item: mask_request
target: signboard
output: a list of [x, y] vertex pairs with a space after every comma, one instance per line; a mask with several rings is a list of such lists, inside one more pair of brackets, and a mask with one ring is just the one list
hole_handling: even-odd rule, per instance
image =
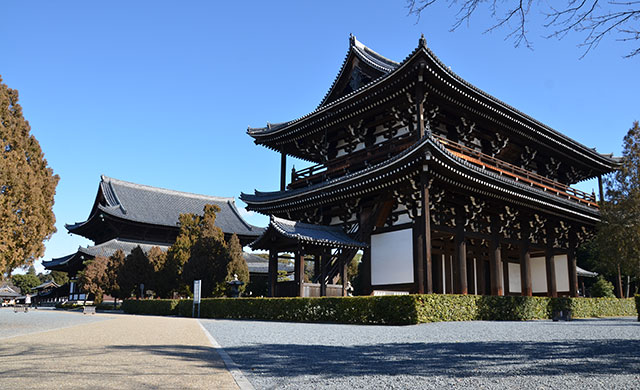
[[200, 304], [201, 298], [201, 280], [195, 280], [194, 283], [194, 290], [193, 288], [194, 296], [193, 303], [196, 304]]

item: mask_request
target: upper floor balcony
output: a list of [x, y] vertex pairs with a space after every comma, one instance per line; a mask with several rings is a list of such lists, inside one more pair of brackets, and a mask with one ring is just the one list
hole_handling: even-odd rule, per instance
[[[506, 162], [437, 135], [432, 136], [444, 146], [450, 153], [484, 170], [490, 171], [511, 180], [517, 181], [533, 187], [579, 203], [591, 207], [599, 207], [594, 193], [588, 193]], [[289, 189], [299, 188], [335, 178], [358, 171], [381, 162], [403, 151], [415, 143], [415, 139], [407, 138], [400, 141], [389, 142], [364, 149], [346, 156], [336, 158], [324, 164], [319, 164], [298, 170], [292, 169]]]

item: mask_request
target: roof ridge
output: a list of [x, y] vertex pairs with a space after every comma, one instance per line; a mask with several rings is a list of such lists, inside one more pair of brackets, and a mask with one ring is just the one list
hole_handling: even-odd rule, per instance
[[126, 181], [109, 177], [105, 175], [101, 175], [102, 181], [110, 184], [113, 183], [122, 185], [127, 186], [133, 188], [168, 194], [185, 196], [195, 198], [206, 199], [210, 199], [215, 201], [224, 202], [228, 202], [235, 203], [234, 197], [223, 197], [199, 194], [188, 192], [174, 190], [158, 187], [136, 183]]

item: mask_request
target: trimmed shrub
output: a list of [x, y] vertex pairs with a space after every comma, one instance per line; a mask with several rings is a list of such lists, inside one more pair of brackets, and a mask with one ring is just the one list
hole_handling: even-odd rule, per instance
[[590, 287], [591, 296], [596, 297], [607, 297], [611, 298], [615, 297], [613, 284], [605, 279], [602, 275], [599, 275], [595, 283]]
[[128, 314], [165, 315], [177, 315], [177, 306], [180, 300], [168, 299], [140, 300], [127, 299], [123, 301], [122, 306], [121, 305], [123, 311]]
[[[516, 321], [551, 318], [555, 310], [571, 310], [574, 318], [622, 316], [635, 315], [634, 299], [600, 298], [558, 298], [538, 297], [453, 295], [427, 294], [371, 297], [373, 296], [343, 298], [339, 297], [307, 298], [208, 298], [201, 301], [200, 318], [269, 320], [276, 321], [305, 322], [327, 322], [351, 324], [370, 324], [403, 325], [441, 321], [500, 320]], [[192, 300], [125, 300], [122, 307], [125, 312], [131, 314], [176, 315], [190, 318], [192, 314]]]

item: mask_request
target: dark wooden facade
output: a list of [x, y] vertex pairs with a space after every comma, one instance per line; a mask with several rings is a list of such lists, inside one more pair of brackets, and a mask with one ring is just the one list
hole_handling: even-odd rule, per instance
[[[351, 38], [349, 51], [337, 78], [321, 105], [313, 112], [296, 120], [247, 131], [257, 143], [282, 153], [281, 191], [240, 195], [250, 210], [313, 224], [340, 225], [356, 239], [368, 245], [362, 257], [366, 291], [387, 290], [422, 293], [578, 295], [575, 247], [592, 235], [599, 216], [597, 197], [570, 187], [574, 183], [608, 173], [618, 165], [617, 160], [582, 145], [469, 84], [446, 67], [427, 47], [422, 37], [417, 48], [400, 64], [385, 58]], [[317, 164], [291, 173], [290, 183], [286, 186], [285, 167], [287, 154]]]

